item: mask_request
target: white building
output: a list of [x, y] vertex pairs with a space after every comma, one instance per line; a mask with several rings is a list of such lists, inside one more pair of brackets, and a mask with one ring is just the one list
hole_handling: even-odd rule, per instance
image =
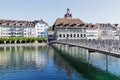
[[120, 24], [113, 24], [117, 27], [116, 34], [116, 40], [120, 40]]
[[86, 24], [86, 35], [87, 39], [99, 39], [99, 33], [98, 26], [93, 24]]
[[38, 37], [48, 37], [48, 24], [42, 20], [40, 21], [36, 21], [37, 23], [35, 25], [35, 36]]
[[111, 39], [115, 40], [116, 39], [116, 35], [117, 27], [114, 25], [107, 23], [108, 24], [104, 23], [101, 23], [97, 24], [100, 32], [99, 35], [100, 35], [100, 39], [105, 40]]
[[[42, 20], [41, 20], [37, 21], [39, 20], [31, 21], [27, 21], [13, 20], [0, 20], [0, 37], [47, 37], [48, 27], [47, 23]], [[40, 34], [43, 33], [45, 34]]]

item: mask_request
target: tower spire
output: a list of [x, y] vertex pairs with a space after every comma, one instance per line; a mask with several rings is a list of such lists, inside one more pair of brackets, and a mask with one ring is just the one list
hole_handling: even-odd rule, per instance
[[72, 18], [72, 13], [71, 15], [70, 10], [71, 9], [67, 8], [67, 11], [64, 17], [65, 18]]

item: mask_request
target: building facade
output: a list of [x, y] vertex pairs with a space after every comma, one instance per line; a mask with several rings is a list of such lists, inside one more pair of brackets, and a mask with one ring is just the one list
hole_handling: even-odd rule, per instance
[[48, 28], [48, 40], [49, 42], [55, 39], [54, 36], [55, 38], [53, 28], [52, 26]]
[[86, 35], [87, 39], [97, 39], [95, 40], [99, 39], [99, 33], [98, 26], [93, 24], [86, 24]]
[[76, 39], [77, 40], [82, 39], [86, 39], [86, 31], [85, 24], [83, 23], [84, 22], [79, 19], [72, 18], [72, 14], [70, 12], [68, 8], [67, 11], [64, 17], [65, 18], [58, 18], [55, 22], [53, 26], [54, 35], [56, 40], [61, 40], [66, 39], [71, 40]]
[[37, 23], [35, 25], [35, 36], [38, 37], [48, 37], [48, 24], [42, 20], [38, 21], [36, 21]]
[[[36, 21], [37, 20], [33, 21], [27, 21], [13, 20], [0, 20], [0, 38], [5, 37], [47, 37], [48, 28], [48, 24], [42, 20]], [[46, 34], [41, 34], [43, 32]]]
[[56, 39], [54, 40], [61, 40], [66, 39], [70, 40], [77, 39], [75, 40], [82, 39], [94, 39], [98, 40], [96, 39], [103, 40], [108, 40], [113, 39], [111, 40], [116, 40], [117, 37], [118, 39], [118, 35], [120, 40], [120, 33], [119, 35], [120, 29], [119, 27], [119, 29], [115, 26], [117, 25], [106, 23], [99, 23], [95, 24], [89, 23], [90, 24], [86, 23], [85, 23], [79, 19], [72, 18], [72, 14], [71, 14], [69, 9], [67, 9], [67, 11], [65, 15], [64, 14], [64, 18], [57, 18], [57, 19], [54, 24], [51, 30], [54, 34], [54, 35], [53, 37], [51, 33], [52, 38], [55, 38], [52, 40]]
[[114, 25], [107, 23], [101, 23], [97, 24], [98, 26], [99, 32], [100, 30], [99, 35], [101, 36], [99, 36], [101, 40], [109, 40], [110, 39], [115, 40], [116, 38], [117, 31], [117, 27]]

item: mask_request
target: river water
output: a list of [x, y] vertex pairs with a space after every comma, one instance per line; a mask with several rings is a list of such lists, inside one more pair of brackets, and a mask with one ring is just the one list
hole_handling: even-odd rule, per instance
[[88, 52], [88, 50], [83, 49], [75, 47], [62, 46], [63, 49], [60, 49], [60, 47], [42, 46], [31, 46], [27, 47], [23, 46], [21, 46], [16, 47], [0, 47], [0, 80], [120, 80], [120, 59], [115, 57], [110, 56], [96, 52]]

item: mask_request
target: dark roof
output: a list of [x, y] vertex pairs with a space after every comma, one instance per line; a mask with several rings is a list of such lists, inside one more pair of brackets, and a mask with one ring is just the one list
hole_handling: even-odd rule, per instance
[[52, 27], [50, 27], [49, 26], [48, 31], [52, 31]]
[[48, 24], [42, 19], [40, 20], [36, 20], [33, 22], [38, 23], [46, 24], [48, 27]]
[[86, 28], [98, 28], [98, 25], [90, 23], [88, 24], [87, 22], [85, 25]]
[[117, 29], [117, 23], [116, 25], [108, 23], [97, 23], [97, 26], [98, 24], [100, 28], [104, 28], [108, 27], [113, 29]]

